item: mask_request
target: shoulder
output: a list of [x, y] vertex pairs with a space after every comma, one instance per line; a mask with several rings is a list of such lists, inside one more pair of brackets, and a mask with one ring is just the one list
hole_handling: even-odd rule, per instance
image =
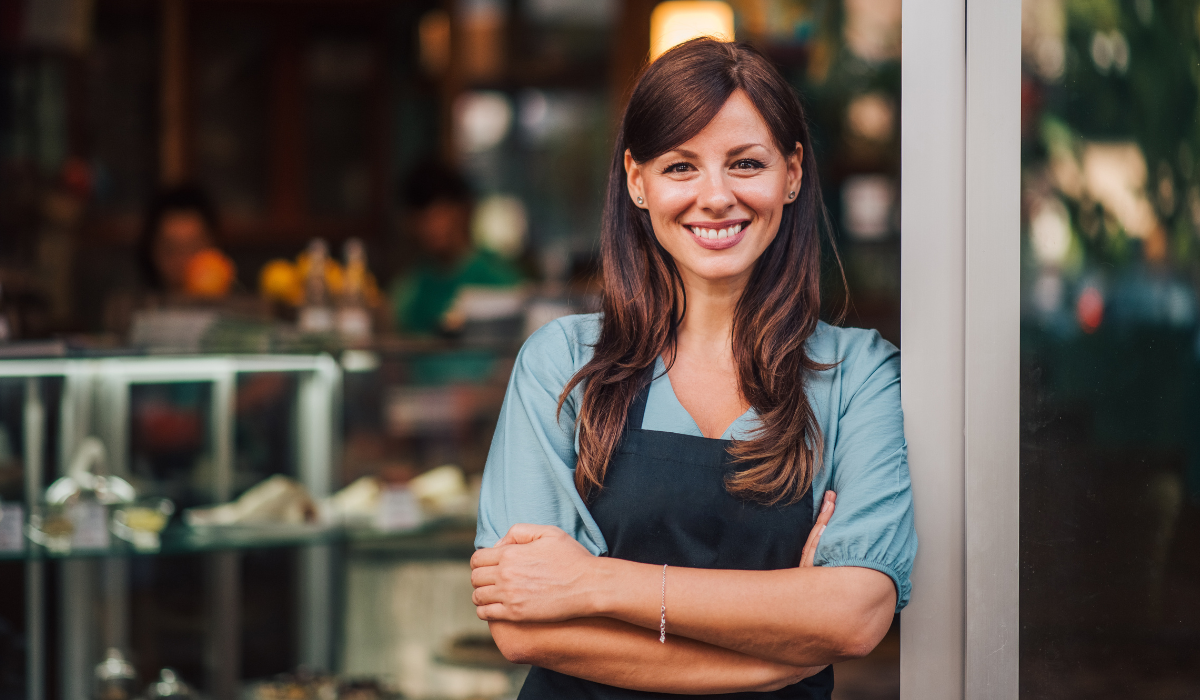
[[542, 326], [525, 341], [519, 355], [519, 363], [530, 368], [556, 369], [573, 373], [589, 361], [600, 332], [600, 314], [580, 314], [561, 317]]
[[845, 328], [837, 327], [821, 322], [806, 343], [810, 358], [817, 362], [834, 365], [831, 369], [816, 373], [818, 378], [838, 383], [844, 398], [849, 399], [858, 388], [869, 382], [898, 382], [900, 374], [899, 350], [873, 329]]
[[807, 344], [809, 355], [815, 361], [828, 364], [838, 364], [842, 372], [852, 374], [865, 370], [869, 372], [883, 364], [899, 360], [899, 350], [873, 329], [847, 328], [833, 326], [821, 321], [817, 328], [809, 338]]

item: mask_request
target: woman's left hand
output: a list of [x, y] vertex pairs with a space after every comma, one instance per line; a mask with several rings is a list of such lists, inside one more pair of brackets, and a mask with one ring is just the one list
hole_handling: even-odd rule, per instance
[[479, 619], [491, 621], [559, 621], [588, 616], [591, 612], [587, 580], [597, 558], [559, 527], [517, 524], [493, 547], [479, 550], [471, 557], [473, 597]]

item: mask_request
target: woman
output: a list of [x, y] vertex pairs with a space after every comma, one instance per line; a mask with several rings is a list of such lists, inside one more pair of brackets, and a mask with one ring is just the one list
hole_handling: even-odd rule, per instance
[[771, 65], [749, 46], [699, 39], [667, 52], [644, 71], [626, 107], [610, 173], [602, 235], [605, 294], [602, 315], [563, 318], [535, 332], [519, 354], [485, 471], [472, 576], [476, 607], [508, 659], [534, 665], [520, 698], [634, 698], [656, 693], [695, 695], [752, 693], [744, 697], [830, 698], [833, 662], [866, 654], [877, 644], [908, 599], [911, 564], [916, 546], [900, 404], [898, 352], [874, 332], [835, 328], [819, 322], [820, 230], [828, 227], [802, 108], [794, 92]]

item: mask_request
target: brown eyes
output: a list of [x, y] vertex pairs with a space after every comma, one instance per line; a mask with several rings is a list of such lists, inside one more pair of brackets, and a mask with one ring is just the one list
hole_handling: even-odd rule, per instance
[[[766, 167], [762, 162], [754, 159], [742, 159], [735, 162], [730, 168], [734, 170], [745, 171], [757, 170]], [[663, 174], [679, 174], [688, 172], [695, 169], [693, 165], [687, 162], [679, 162], [667, 166], [662, 170]]]

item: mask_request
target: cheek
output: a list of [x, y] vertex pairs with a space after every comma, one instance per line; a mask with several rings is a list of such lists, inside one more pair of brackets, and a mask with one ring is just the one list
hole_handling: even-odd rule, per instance
[[785, 197], [781, 192], [782, 184], [773, 180], [758, 180], [748, 182], [735, 190], [739, 200], [757, 212], [759, 216], [768, 217], [774, 211], [780, 210], [785, 203]]
[[676, 186], [662, 186], [647, 190], [648, 201], [653, 205], [652, 218], [659, 220], [672, 220], [686, 212], [696, 198], [692, 188], [672, 183]]

